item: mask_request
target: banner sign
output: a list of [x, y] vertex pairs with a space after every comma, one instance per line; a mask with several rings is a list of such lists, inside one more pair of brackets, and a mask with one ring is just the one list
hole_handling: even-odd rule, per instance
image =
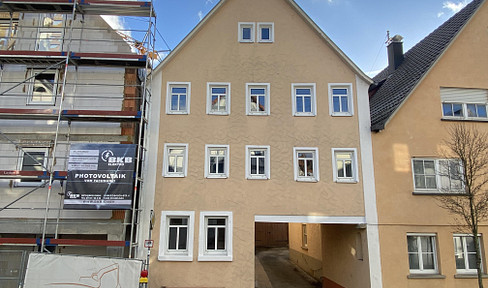
[[68, 164], [68, 174], [66, 191], [64, 201], [64, 209], [111, 210], [124, 210], [132, 208], [132, 203], [134, 184], [136, 145], [132, 144], [72, 144], [71, 146]]
[[142, 265], [142, 261], [133, 259], [106, 258], [98, 257], [76, 256], [56, 254], [36, 253], [31, 253], [29, 256], [24, 284], [24, 288], [52, 287], [67, 288], [85, 287], [110, 288], [139, 288], [139, 278]]

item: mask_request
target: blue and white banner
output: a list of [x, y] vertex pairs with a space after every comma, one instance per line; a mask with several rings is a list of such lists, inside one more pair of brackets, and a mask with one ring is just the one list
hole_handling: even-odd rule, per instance
[[132, 144], [88, 144], [72, 144], [71, 146], [68, 164], [68, 173], [67, 184], [64, 202], [64, 209], [70, 209], [107, 210], [128, 209], [132, 209], [132, 202], [134, 186], [136, 145]]

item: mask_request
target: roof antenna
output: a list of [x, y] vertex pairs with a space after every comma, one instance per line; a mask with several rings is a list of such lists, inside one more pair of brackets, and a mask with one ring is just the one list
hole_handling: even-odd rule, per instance
[[390, 43], [392, 39], [390, 37], [390, 32], [391, 31], [387, 30], [387, 35], [386, 36], [387, 40], [386, 40], [385, 44], [389, 44]]

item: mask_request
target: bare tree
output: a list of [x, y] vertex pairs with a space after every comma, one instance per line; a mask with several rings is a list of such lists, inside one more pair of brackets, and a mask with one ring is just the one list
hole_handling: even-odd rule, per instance
[[[479, 130], [474, 126], [469, 126], [462, 123], [453, 125], [449, 129], [449, 138], [444, 141], [447, 152], [443, 158], [447, 159], [439, 170], [442, 177], [455, 184], [448, 188], [443, 188], [443, 192], [440, 196], [436, 196], [439, 206], [449, 211], [455, 218], [459, 225], [461, 231], [466, 232], [472, 235], [476, 252], [476, 265], [479, 288], [483, 287], [482, 277], [480, 245], [478, 235], [480, 223], [488, 219], [488, 134]], [[453, 163], [458, 163], [456, 169]], [[458, 189], [451, 189], [456, 186]]]

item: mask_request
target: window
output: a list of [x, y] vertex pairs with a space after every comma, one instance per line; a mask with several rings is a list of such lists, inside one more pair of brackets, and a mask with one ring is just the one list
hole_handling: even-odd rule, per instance
[[166, 103], [167, 101], [166, 110], [167, 114], [190, 114], [190, 99], [191, 83], [187, 82], [168, 82], [167, 91], [167, 96]]
[[254, 38], [255, 28], [255, 23], [251, 22], [239, 22], [238, 25], [239, 28], [238, 39], [239, 42], [254, 42], [255, 36]]
[[258, 30], [259, 42], [269, 43], [274, 42], [274, 23], [258, 23]]
[[270, 163], [269, 159], [270, 151], [270, 146], [256, 146], [246, 145], [246, 179], [270, 179]]
[[226, 115], [230, 114], [230, 83], [207, 83], [207, 96], [208, 94], [207, 103], [207, 114], [220, 115]]
[[200, 217], [199, 253], [198, 261], [232, 261], [232, 212], [201, 212]]
[[463, 192], [463, 172], [462, 165], [458, 159], [422, 159], [416, 158], [412, 160], [414, 181], [414, 189], [418, 192]]
[[307, 228], [307, 224], [301, 224], [302, 238], [302, 244], [301, 248], [304, 249], [308, 249], [308, 237]]
[[352, 116], [353, 114], [352, 88], [352, 84], [349, 84], [329, 84], [329, 104], [330, 114], [333, 116]]
[[36, 49], [38, 51], [62, 51], [63, 28], [63, 24], [64, 16], [61, 14], [40, 14], [39, 17], [38, 40], [37, 38]]
[[158, 260], [163, 261], [193, 261], [193, 239], [194, 211], [162, 211], [161, 222], [161, 229], [159, 253]]
[[409, 263], [410, 273], [415, 274], [421, 273], [425, 273], [438, 274], [436, 253], [436, 239], [435, 235], [411, 234], [407, 235]]
[[[458, 273], [476, 273], [476, 250], [474, 241], [474, 237], [471, 235], [454, 235], [453, 240], [454, 238], [455, 259], [456, 265], [456, 269]], [[482, 237], [478, 236], [479, 243], [481, 243], [481, 238]]]
[[246, 115], [270, 115], [270, 109], [269, 105], [270, 101], [269, 97], [270, 83], [246, 83]]
[[292, 98], [293, 116], [316, 116], [316, 109], [315, 86], [315, 82], [310, 84], [292, 84]]
[[[46, 171], [48, 163], [48, 148], [23, 148], [20, 152], [18, 166], [18, 170], [25, 171]], [[46, 182], [45, 180], [35, 179], [19, 179], [15, 181], [15, 186], [38, 186]]]
[[488, 94], [488, 90], [483, 89], [459, 88], [450, 88], [440, 87], [440, 93], [442, 105], [443, 118], [447, 119], [462, 120], [488, 120], [487, 112]]
[[318, 148], [312, 148], [294, 147], [294, 159], [295, 181], [315, 182], [319, 181], [318, 156]]
[[54, 105], [55, 101], [55, 97], [57, 92], [57, 82], [58, 74], [57, 70], [48, 70], [44, 71], [40, 69], [29, 69], [28, 75], [30, 79], [27, 81], [28, 85], [28, 104], [45, 105]]
[[334, 173], [333, 178], [335, 182], [358, 183], [358, 169], [357, 162], [356, 149], [352, 149], [332, 148], [332, 155], [334, 155], [333, 164], [333, 169]]
[[205, 177], [208, 178], [228, 178], [229, 172], [229, 145], [206, 145]]
[[187, 173], [188, 153], [188, 144], [165, 144], [164, 147], [163, 172], [163, 177], [186, 177]]

